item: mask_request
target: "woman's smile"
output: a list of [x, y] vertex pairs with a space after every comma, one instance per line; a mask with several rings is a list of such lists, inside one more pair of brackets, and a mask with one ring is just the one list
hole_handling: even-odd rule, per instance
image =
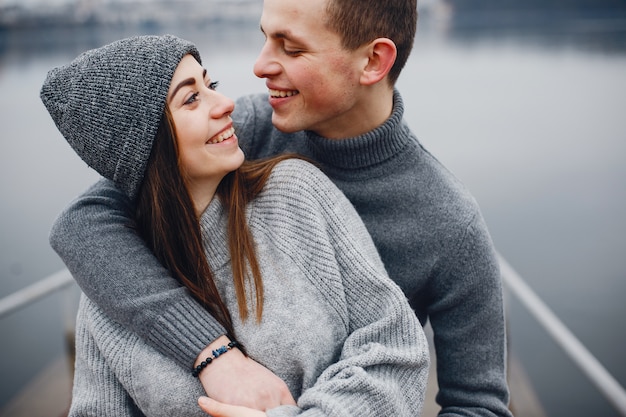
[[207, 144], [217, 144], [234, 137], [235, 135], [234, 136], [235, 131], [233, 127], [231, 126], [217, 135], [207, 141]]

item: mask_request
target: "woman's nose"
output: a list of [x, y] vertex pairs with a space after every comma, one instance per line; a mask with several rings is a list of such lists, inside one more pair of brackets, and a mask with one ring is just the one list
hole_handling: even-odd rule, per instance
[[230, 98], [218, 92], [214, 92], [217, 96], [217, 100], [216, 105], [211, 108], [210, 114], [212, 118], [219, 118], [230, 115], [233, 111], [235, 106], [234, 101]]

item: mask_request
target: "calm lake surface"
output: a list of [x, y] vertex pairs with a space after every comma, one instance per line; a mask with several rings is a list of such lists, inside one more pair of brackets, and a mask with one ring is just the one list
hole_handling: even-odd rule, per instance
[[[471, 189], [481, 206], [498, 250], [622, 385], [626, 385], [626, 324], [626, 163], [626, 19], [611, 15], [600, 18], [568, 17], [552, 22], [534, 19], [504, 25], [475, 18], [445, 20], [424, 14], [420, 23], [415, 48], [398, 84], [405, 101], [407, 121], [423, 143]], [[48, 233], [53, 220], [65, 205], [98, 178], [71, 150], [56, 129], [37, 95], [48, 70], [69, 61], [82, 51], [128, 35], [140, 33], [174, 33], [197, 43], [211, 77], [220, 81], [220, 90], [231, 97], [265, 90], [263, 82], [252, 75], [252, 65], [263, 40], [254, 21], [249, 25], [213, 25], [208, 28], [175, 27], [113, 31], [94, 30], [0, 33], [0, 123], [2, 147], [0, 154], [0, 298], [63, 268], [62, 263], [48, 245]], [[521, 359], [549, 416], [613, 416], [617, 415], [516, 301], [508, 295], [510, 350]], [[73, 323], [76, 292], [56, 292], [31, 307], [0, 320], [0, 409], [46, 363], [64, 353], [64, 330]]]

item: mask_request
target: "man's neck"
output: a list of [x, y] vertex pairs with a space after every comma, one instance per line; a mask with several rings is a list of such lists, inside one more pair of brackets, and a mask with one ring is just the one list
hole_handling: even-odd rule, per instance
[[338, 125], [332, 127], [334, 128], [325, 132], [315, 132], [319, 135], [330, 139], [339, 140], [362, 135], [382, 125], [390, 116], [393, 110], [393, 88], [381, 84], [381, 85], [367, 89], [351, 111], [352, 116], [341, 121], [337, 121]]

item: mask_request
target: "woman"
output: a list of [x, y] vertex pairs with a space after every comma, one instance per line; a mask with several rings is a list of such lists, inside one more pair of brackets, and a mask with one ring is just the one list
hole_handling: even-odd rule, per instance
[[[196, 377], [225, 355], [247, 353], [284, 380], [297, 403], [248, 415], [291, 416], [302, 414], [332, 416], [416, 416], [421, 410], [428, 369], [428, 351], [423, 331], [401, 290], [389, 279], [362, 222], [346, 198], [319, 170], [301, 159], [282, 157], [265, 161], [245, 162], [229, 117], [235, 104], [214, 90], [216, 85], [203, 69], [197, 48], [188, 42], [169, 35], [128, 38], [82, 54], [71, 63], [50, 71], [40, 95], [61, 133], [84, 161], [104, 176], [112, 180], [134, 201], [137, 230], [157, 256], [186, 289], [227, 329], [223, 346], [190, 373], [109, 318], [86, 297], [82, 298], [77, 320], [77, 354], [71, 416], [117, 416], [204, 415], [194, 402], [204, 393]], [[173, 323], [171, 331], [184, 331]]]

